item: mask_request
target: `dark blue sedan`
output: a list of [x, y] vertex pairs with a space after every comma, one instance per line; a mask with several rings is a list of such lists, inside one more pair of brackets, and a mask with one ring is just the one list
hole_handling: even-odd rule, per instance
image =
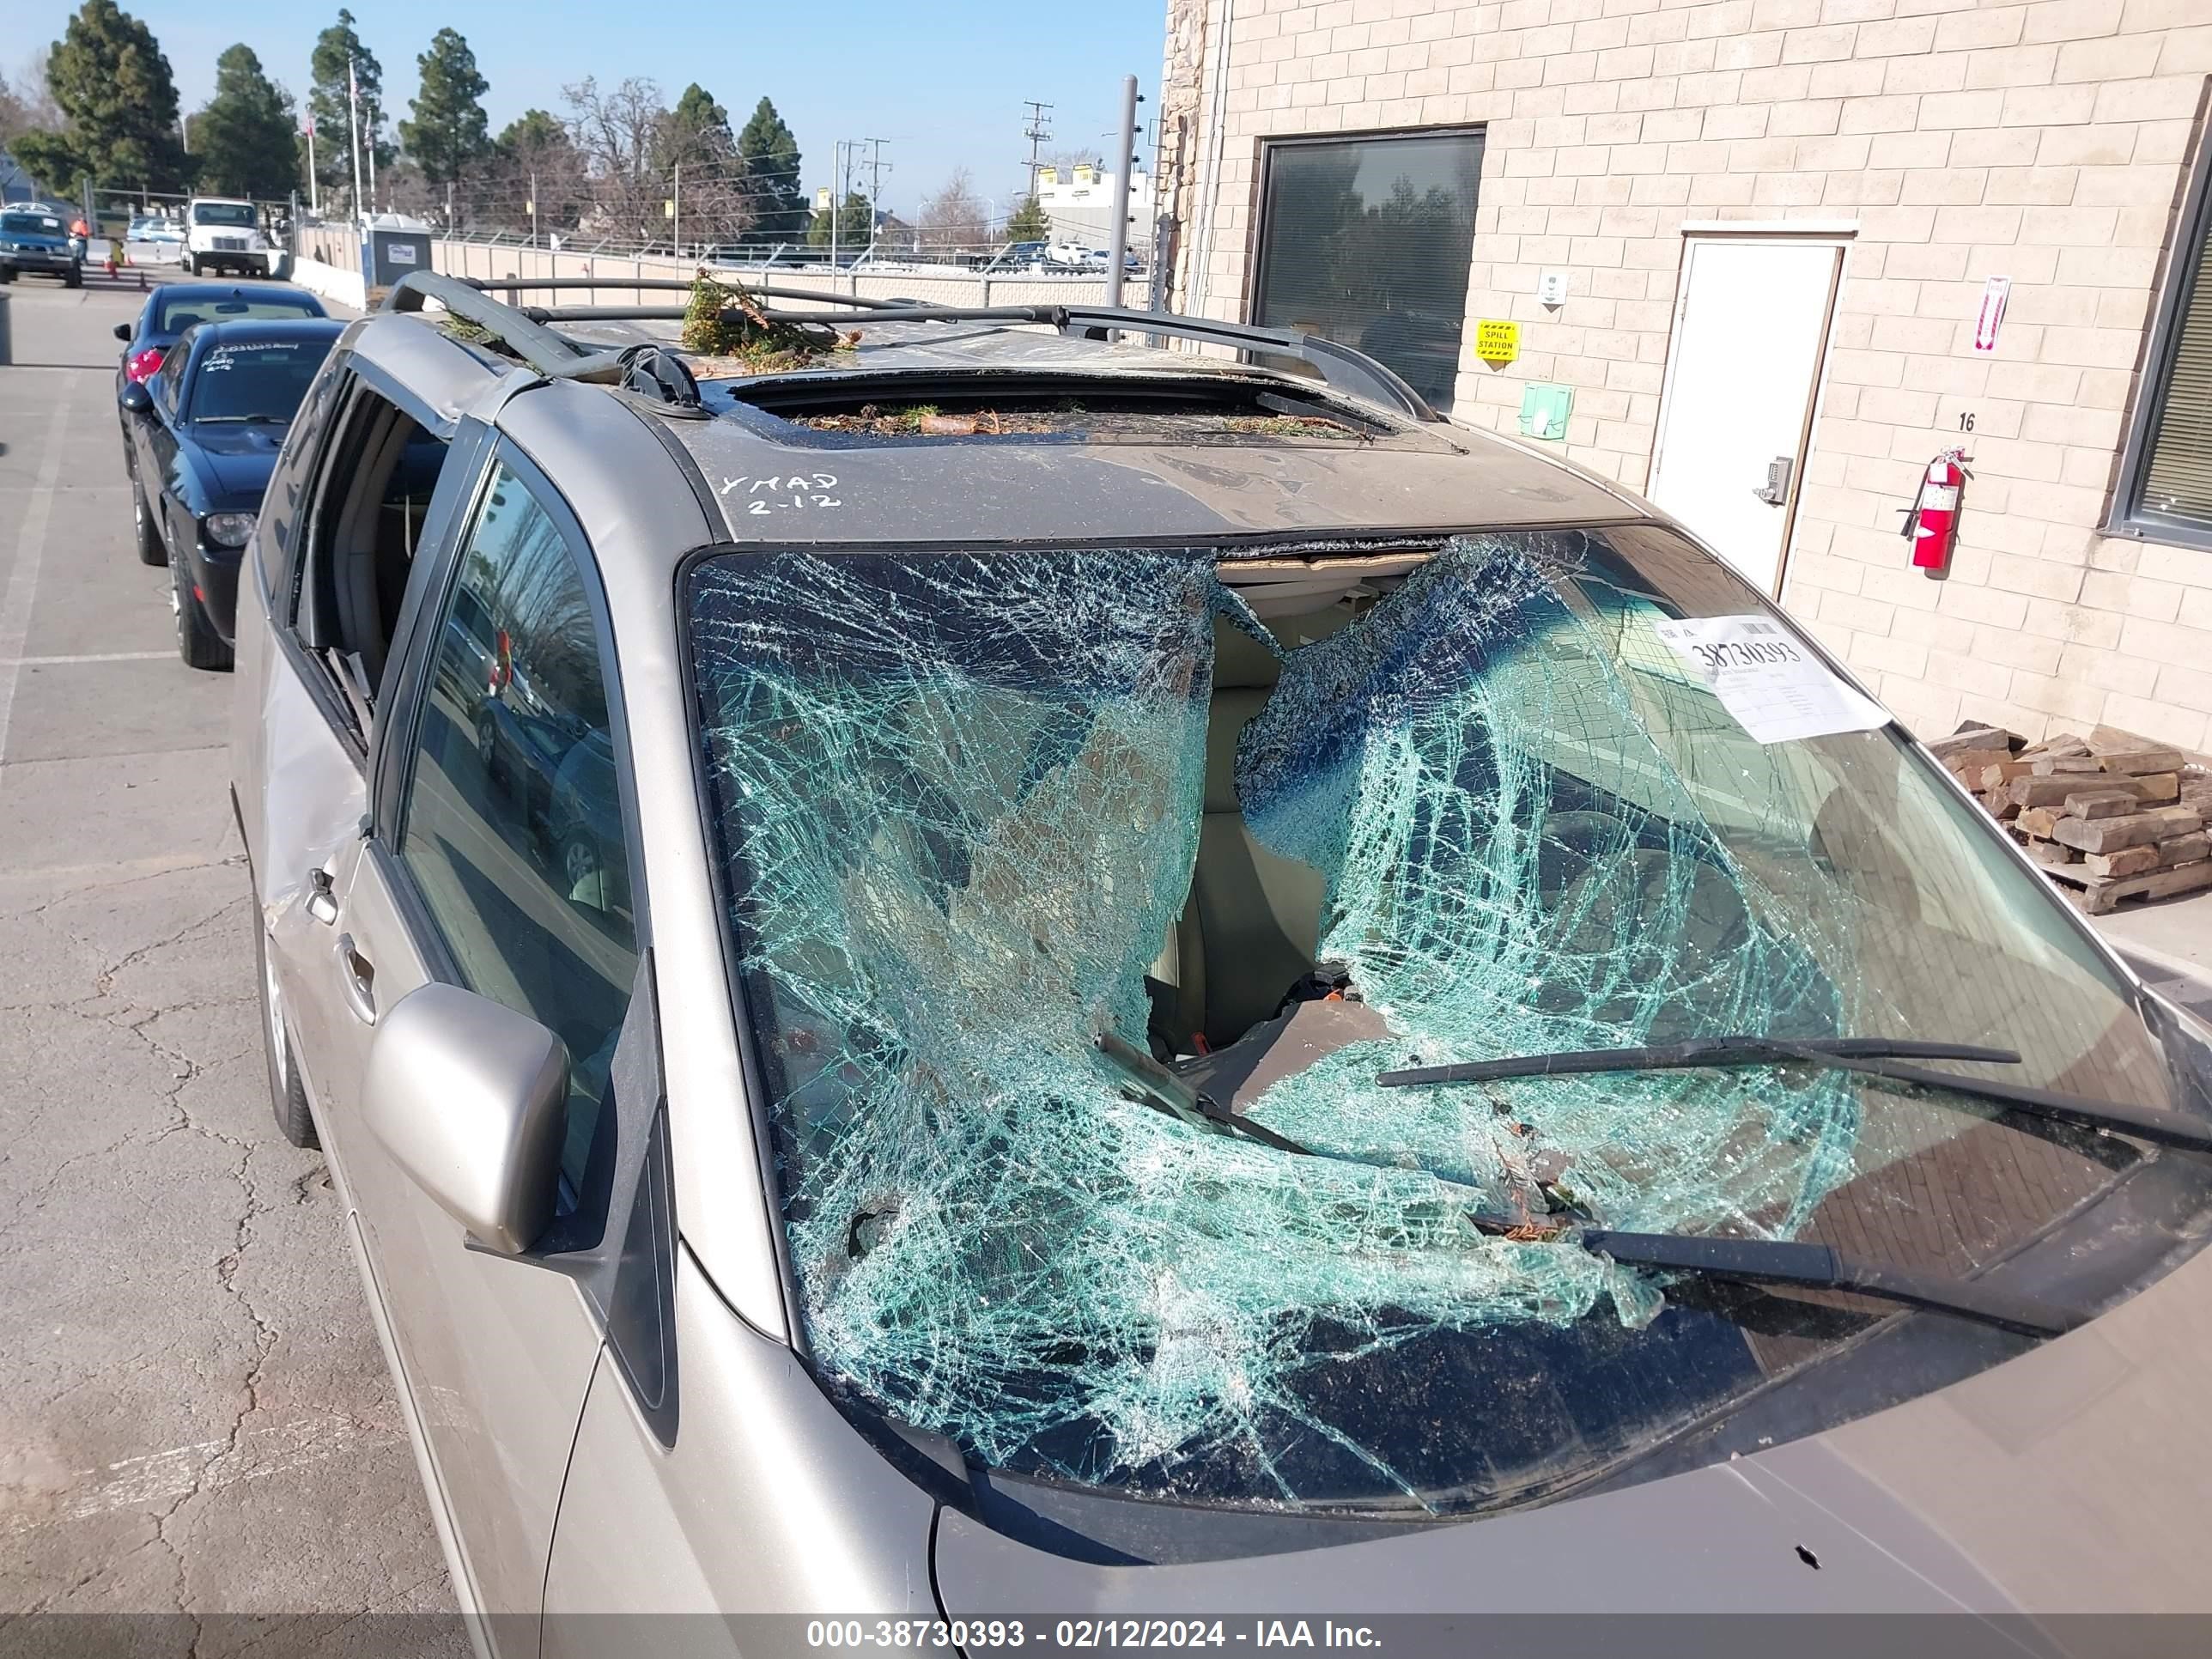
[[119, 397], [130, 442], [138, 551], [145, 562], [168, 564], [179, 653], [193, 667], [227, 670], [232, 664], [237, 580], [244, 552], [252, 539], [263, 495], [291, 419], [344, 324], [324, 319], [206, 324], [189, 328], [175, 340], [160, 369], [143, 382], [126, 381]]
[[[185, 331], [198, 325], [248, 320], [286, 320], [328, 315], [319, 297], [304, 289], [275, 285], [177, 282], [158, 283], [149, 295], [136, 319], [114, 325], [114, 337], [124, 343], [116, 375], [118, 398], [126, 382], [143, 382], [158, 372], [167, 351]], [[129, 432], [132, 421], [126, 414], [124, 419], [127, 465], [131, 459]]]

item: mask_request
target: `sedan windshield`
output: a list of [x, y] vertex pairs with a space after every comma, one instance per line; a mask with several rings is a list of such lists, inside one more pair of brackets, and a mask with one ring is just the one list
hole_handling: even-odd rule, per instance
[[[1737, 1036], [1912, 1056], [1911, 1066], [2157, 1109], [2184, 1104], [2124, 985], [1972, 807], [1736, 579], [1668, 530], [1476, 536], [1376, 556], [1147, 552], [727, 555], [696, 567], [690, 629], [744, 1013], [756, 1035], [811, 1350], [826, 1379], [1000, 1469], [1186, 1501], [1448, 1510], [1507, 1503], [1586, 1477], [1838, 1352], [1884, 1318], [1943, 1321], [1826, 1288], [1716, 1285], [1759, 1251], [1700, 1255], [1665, 1237], [1794, 1242], [1938, 1288], [1994, 1269], [2064, 1302], [2064, 1267], [2031, 1270], [2049, 1227], [2160, 1153], [1884, 1071], [1756, 1053], [1711, 1066], [1640, 1063], [1428, 1081], [1419, 1069]], [[2035, 1339], [2016, 1335], [1976, 1352], [1985, 1365]]]
[[210, 346], [194, 368], [186, 418], [200, 422], [289, 423], [330, 349], [331, 337], [297, 340], [221, 341]]

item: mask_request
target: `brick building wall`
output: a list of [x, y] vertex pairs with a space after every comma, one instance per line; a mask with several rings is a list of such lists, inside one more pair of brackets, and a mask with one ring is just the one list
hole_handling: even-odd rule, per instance
[[[2033, 735], [2108, 721], [2197, 750], [2212, 744], [2212, 551], [2104, 533], [2124, 428], [2212, 72], [2212, 0], [1171, 0], [1162, 106], [1161, 205], [1177, 224], [1169, 304], [1220, 317], [1244, 315], [1262, 139], [1480, 124], [1486, 132], [1455, 416], [1512, 431], [1525, 380], [1565, 381], [1577, 389], [1565, 453], [1637, 489], [1647, 483], [1687, 223], [1817, 221], [1851, 230], [1785, 576], [1783, 603], [1850, 662], [1911, 726], [1934, 735], [1972, 714]], [[1972, 477], [1949, 580], [1933, 582], [1906, 563], [1897, 513], [1966, 409], [1975, 413]], [[1984, 278], [2014, 281], [1998, 351], [1978, 356], [1971, 339]], [[1474, 318], [1518, 319], [1522, 355], [1500, 370], [1473, 357]], [[1535, 299], [1539, 270], [1568, 270], [1572, 298], [1555, 313]]]

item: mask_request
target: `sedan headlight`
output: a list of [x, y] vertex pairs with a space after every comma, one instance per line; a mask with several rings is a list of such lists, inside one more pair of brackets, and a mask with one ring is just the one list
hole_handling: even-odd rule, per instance
[[242, 547], [252, 536], [256, 523], [256, 514], [237, 512], [219, 512], [207, 516], [202, 522], [203, 532], [207, 541], [215, 545], [228, 548]]

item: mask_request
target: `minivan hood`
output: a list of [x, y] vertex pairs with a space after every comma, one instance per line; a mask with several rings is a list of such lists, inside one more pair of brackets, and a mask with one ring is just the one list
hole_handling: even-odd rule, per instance
[[[2203, 1402], [2212, 1396], [2212, 1257], [2202, 1253], [2088, 1326], [1963, 1382], [1808, 1438], [1632, 1487], [1374, 1542], [1197, 1565], [1100, 1566], [1060, 1558], [947, 1511], [937, 1532], [936, 1576], [947, 1614], [957, 1619], [1009, 1613], [1188, 1613], [1741, 1612], [2168, 1613], [2212, 1610], [2202, 1552], [2203, 1492], [2212, 1488], [2212, 1437], [2203, 1431]], [[2044, 1632], [2054, 1653], [2072, 1652], [2063, 1626]], [[2070, 1632], [2094, 1641], [2093, 1622]]]

